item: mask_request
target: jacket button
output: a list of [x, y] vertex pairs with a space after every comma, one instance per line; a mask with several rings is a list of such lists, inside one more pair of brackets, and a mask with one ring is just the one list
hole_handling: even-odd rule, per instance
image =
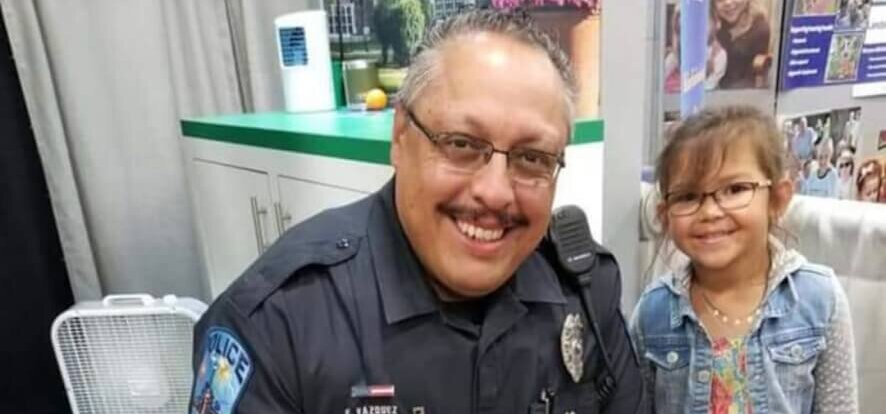
[[342, 249], [348, 248], [350, 245], [350, 243], [348, 239], [346, 238], [342, 238], [336, 243], [337, 248]]
[[698, 381], [703, 383], [707, 383], [710, 379], [710, 372], [706, 370], [703, 370], [698, 373]]
[[793, 356], [795, 357], [799, 357], [801, 356], [803, 351], [802, 347], [798, 344], [796, 344], [792, 346], [790, 351]]
[[667, 354], [666, 359], [669, 364], [673, 364], [677, 362], [679, 359], [679, 355], [675, 352], [672, 351]]

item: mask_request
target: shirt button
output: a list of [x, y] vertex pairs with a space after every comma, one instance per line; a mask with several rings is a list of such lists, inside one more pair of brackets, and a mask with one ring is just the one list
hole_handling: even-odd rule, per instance
[[336, 245], [339, 249], [344, 249], [349, 247], [350, 243], [348, 239], [347, 238], [343, 238], [339, 240]]
[[673, 364], [677, 362], [679, 359], [679, 355], [675, 352], [672, 351], [667, 354], [666, 359], [669, 364]]
[[698, 373], [698, 381], [703, 383], [707, 383], [710, 379], [710, 372], [706, 370], [703, 370]]

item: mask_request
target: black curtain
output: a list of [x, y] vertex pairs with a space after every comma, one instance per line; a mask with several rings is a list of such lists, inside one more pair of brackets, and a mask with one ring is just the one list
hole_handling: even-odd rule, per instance
[[71, 305], [73, 301], [48, 192], [16, 70], [3, 17], [0, 12], [0, 413], [65, 413], [70, 411], [50, 341], [50, 330], [53, 319]]

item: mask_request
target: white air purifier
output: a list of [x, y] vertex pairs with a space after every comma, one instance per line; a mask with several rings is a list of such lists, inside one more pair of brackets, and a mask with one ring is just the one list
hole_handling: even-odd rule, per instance
[[190, 411], [190, 395], [193, 384], [192, 359], [194, 325], [207, 306], [198, 300], [167, 295], [161, 299], [155, 299], [148, 295], [111, 295], [100, 301], [80, 302], [57, 317], [51, 329], [51, 338], [73, 414], [185, 413]]
[[329, 42], [327, 16], [324, 10], [312, 10], [284, 15], [275, 19], [279, 61], [282, 72], [286, 110], [290, 112], [308, 112], [334, 110], [335, 100]]

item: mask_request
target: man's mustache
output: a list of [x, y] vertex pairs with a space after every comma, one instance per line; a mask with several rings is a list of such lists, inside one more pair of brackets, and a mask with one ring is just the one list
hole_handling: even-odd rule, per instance
[[505, 228], [528, 224], [528, 220], [524, 215], [518, 214], [514, 214], [504, 211], [494, 211], [489, 209], [472, 207], [460, 205], [447, 205], [440, 208], [443, 212], [457, 218], [469, 221], [473, 221], [481, 217], [493, 216], [501, 227]]

